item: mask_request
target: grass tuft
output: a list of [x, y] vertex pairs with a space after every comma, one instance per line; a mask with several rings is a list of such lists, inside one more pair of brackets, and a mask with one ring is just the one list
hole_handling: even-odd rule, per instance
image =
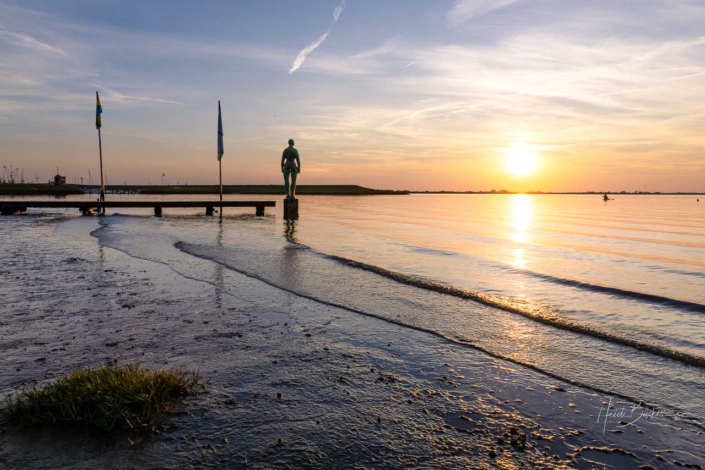
[[120, 365], [113, 363], [94, 369], [80, 368], [40, 388], [18, 390], [7, 400], [10, 414], [27, 424], [38, 424], [60, 422], [73, 422], [86, 424], [108, 431], [120, 426], [137, 430], [153, 430], [165, 413], [171, 409], [174, 398], [186, 395], [204, 387], [201, 383], [198, 373], [168, 371], [152, 371], [133, 364]]

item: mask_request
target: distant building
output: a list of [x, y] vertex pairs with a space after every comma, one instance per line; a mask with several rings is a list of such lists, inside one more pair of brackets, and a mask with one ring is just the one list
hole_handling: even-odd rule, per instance
[[66, 184], [66, 178], [67, 177], [56, 174], [54, 178], [54, 184], [57, 185], [62, 185]]

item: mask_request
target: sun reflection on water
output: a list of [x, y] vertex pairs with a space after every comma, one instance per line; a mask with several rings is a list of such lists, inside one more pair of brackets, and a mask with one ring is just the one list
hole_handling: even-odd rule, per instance
[[511, 239], [519, 243], [527, 243], [530, 241], [529, 232], [533, 215], [533, 209], [531, 197], [525, 194], [517, 194], [512, 196], [511, 202], [510, 225], [515, 231], [511, 235]]
[[516, 249], [515, 252], [515, 257], [512, 263], [515, 267], [522, 269], [526, 269], [524, 254], [525, 254], [525, 250], [523, 249]]

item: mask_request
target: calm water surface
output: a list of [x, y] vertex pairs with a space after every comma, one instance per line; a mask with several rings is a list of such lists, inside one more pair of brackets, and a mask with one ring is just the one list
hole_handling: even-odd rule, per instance
[[705, 201], [697, 203], [695, 196], [624, 196], [608, 202], [601, 201], [599, 196], [519, 195], [416, 195], [407, 197], [343, 198], [313, 198], [302, 206], [304, 216], [298, 226], [298, 241], [323, 251], [480, 292], [520, 298], [555, 310], [570, 319], [610, 329], [619, 328], [632, 336], [665, 342], [670, 347], [705, 357]]

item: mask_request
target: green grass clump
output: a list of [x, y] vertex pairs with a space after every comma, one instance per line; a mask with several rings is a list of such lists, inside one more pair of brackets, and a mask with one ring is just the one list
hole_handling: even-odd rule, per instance
[[27, 424], [37, 424], [59, 422], [72, 422], [86, 424], [110, 431], [119, 426], [124, 426], [131, 429], [146, 430], [154, 429], [165, 413], [171, 409], [174, 398], [192, 393], [198, 388], [204, 388], [197, 373], [166, 371], [153, 371], [142, 368], [135, 364], [123, 364], [112, 363], [96, 369], [80, 368], [40, 388], [17, 390], [14, 396], [7, 400], [10, 414]]

